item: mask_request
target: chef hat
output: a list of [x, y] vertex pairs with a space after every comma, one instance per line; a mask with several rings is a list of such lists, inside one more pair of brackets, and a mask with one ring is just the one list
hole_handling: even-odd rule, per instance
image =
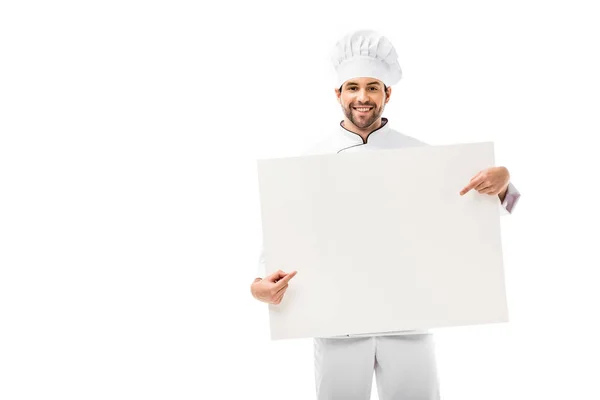
[[397, 60], [397, 54], [391, 42], [385, 37], [372, 30], [359, 30], [349, 34], [336, 43], [332, 57], [332, 61], [337, 74], [337, 86], [341, 86], [344, 82], [350, 79], [360, 77], [371, 77], [382, 81], [387, 87], [396, 84], [400, 79], [402, 74], [400, 66]]

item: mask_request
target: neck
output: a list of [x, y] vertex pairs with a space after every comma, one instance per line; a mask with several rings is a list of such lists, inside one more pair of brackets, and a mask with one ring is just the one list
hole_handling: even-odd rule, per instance
[[365, 143], [370, 133], [378, 129], [382, 126], [382, 118], [378, 118], [374, 123], [369, 126], [365, 128], [360, 128], [355, 125], [346, 117], [343, 121], [342, 126], [347, 130], [359, 135]]

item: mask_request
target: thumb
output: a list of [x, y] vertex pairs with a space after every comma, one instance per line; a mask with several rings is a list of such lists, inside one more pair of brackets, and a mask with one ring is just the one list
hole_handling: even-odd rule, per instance
[[256, 278], [253, 283], [254, 283], [258, 282], [262, 280], [262, 278]]

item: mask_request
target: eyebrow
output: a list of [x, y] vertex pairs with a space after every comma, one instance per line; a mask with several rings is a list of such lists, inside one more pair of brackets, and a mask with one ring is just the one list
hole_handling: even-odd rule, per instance
[[[376, 85], [380, 85], [380, 83], [375, 81], [365, 84], [367, 85], [365, 86]], [[358, 86], [358, 83], [352, 82], [348, 82], [346, 86]]]

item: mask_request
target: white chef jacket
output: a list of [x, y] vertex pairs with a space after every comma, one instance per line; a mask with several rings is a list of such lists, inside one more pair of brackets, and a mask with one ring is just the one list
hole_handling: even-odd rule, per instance
[[[391, 129], [386, 118], [382, 118], [382, 126], [369, 134], [365, 142], [361, 136], [344, 128], [341, 122], [338, 128], [323, 140], [308, 148], [302, 155], [332, 154], [343, 152], [352, 152], [399, 148], [428, 145], [426, 143]], [[499, 203], [501, 211], [501, 215], [506, 215], [511, 214], [520, 197], [518, 190], [510, 182], [503, 203]], [[379, 333], [341, 336], [341, 337], [366, 336], [407, 334], [424, 333], [424, 331], [404, 331], [400, 332]], [[264, 254], [264, 250], [261, 250], [258, 266], [258, 276], [264, 277], [266, 273]]]

